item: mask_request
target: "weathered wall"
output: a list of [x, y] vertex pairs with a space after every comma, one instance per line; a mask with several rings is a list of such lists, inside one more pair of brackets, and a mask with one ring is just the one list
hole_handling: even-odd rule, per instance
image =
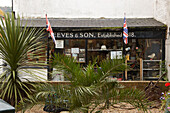
[[169, 33], [170, 23], [170, 0], [155, 0], [154, 5], [154, 18], [159, 21], [162, 22], [167, 25], [168, 29], [167, 30], [167, 34], [165, 48], [165, 55], [166, 59], [165, 57], [168, 73], [168, 77], [170, 81], [170, 37]]
[[47, 13], [49, 18], [51, 17], [56, 18], [98, 18], [102, 17], [109, 18], [123, 18], [124, 14], [124, 12], [126, 12], [127, 18], [152, 18], [154, 13], [154, 0], [14, 0], [14, 6], [13, 8], [17, 16], [18, 13], [20, 16], [27, 17], [33, 17], [37, 18], [38, 17], [43, 18], [45, 17], [45, 13]]
[[31, 81], [46, 81], [47, 79], [47, 69], [25, 69], [27, 70], [24, 69], [20, 70], [20, 71], [19, 75], [21, 80], [24, 81], [26, 80], [24, 79], [27, 79]]
[[168, 25], [167, 37], [166, 44], [167, 42], [166, 47], [166, 51], [167, 49], [166, 56], [167, 65], [168, 73], [168, 77], [170, 81], [170, 0], [167, 0], [167, 27]]
[[167, 45], [167, 50], [166, 55], [168, 59], [167, 60], [168, 76], [168, 77], [170, 81], [170, 0], [168, 0], [167, 7], [168, 5], [167, 10], [167, 22], [168, 28], [167, 35], [168, 39], [166, 40], [168, 44], [167, 43], [168, 47]]
[[154, 0], [154, 18], [157, 20], [166, 24], [167, 22], [167, 13], [168, 9], [167, 11], [168, 6], [167, 2], [168, 4], [168, 0]]

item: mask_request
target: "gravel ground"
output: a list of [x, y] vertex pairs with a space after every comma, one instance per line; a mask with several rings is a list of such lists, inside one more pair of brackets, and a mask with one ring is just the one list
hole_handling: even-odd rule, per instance
[[[121, 108], [123, 109], [117, 108], [112, 109], [114, 108], [106, 110], [105, 110], [101, 113], [145, 113], [143, 111], [139, 111], [136, 109], [131, 109]], [[153, 109], [149, 109], [148, 112], [149, 113], [163, 113], [165, 112], [156, 108], [151, 108]]]
[[[145, 113], [143, 111], [139, 111], [139, 110], [134, 108], [132, 105], [125, 103], [122, 103], [114, 105], [114, 107], [110, 107], [109, 109], [103, 110], [103, 112], [101, 113]], [[150, 108], [149, 110], [148, 108], [148, 113], [164, 113], [164, 111], [163, 110], [159, 110], [159, 108]]]
[[[121, 109], [119, 104], [114, 107], [115, 108], [111, 107], [109, 109], [103, 110], [103, 112], [101, 113], [145, 113], [143, 111], [139, 111], [129, 104], [125, 103], [121, 104]], [[41, 105], [37, 105], [35, 106], [31, 109], [26, 111], [25, 113], [48, 113], [44, 111], [43, 110], [43, 106]], [[164, 111], [163, 110], [159, 110], [159, 108], [151, 108], [153, 109], [148, 109], [148, 113], [164, 113]], [[92, 113], [96, 113], [94, 112], [98, 110], [96, 110]], [[20, 113], [22, 112], [18, 112], [16, 113]]]

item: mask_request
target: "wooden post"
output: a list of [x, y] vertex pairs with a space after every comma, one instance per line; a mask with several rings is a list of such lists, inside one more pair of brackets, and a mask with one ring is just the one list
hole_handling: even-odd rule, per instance
[[[125, 69], [125, 80], [127, 80], [127, 69]], [[125, 61], [125, 65], [127, 66], [127, 58]]]
[[140, 60], [140, 80], [143, 80], [143, 63], [142, 58], [138, 59]]
[[47, 80], [48, 80], [52, 79], [50, 77], [50, 72], [49, 59], [50, 53], [49, 55], [50, 48], [49, 43], [50, 45], [49, 41], [50, 43], [49, 39], [49, 35], [48, 33], [47, 42]]

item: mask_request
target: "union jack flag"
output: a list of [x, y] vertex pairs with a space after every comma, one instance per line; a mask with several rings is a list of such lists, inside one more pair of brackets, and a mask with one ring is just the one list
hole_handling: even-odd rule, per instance
[[55, 37], [52, 29], [49, 21], [47, 18], [47, 13], [46, 16], [46, 30], [49, 31], [54, 43], [56, 44], [55, 39]]
[[126, 17], [124, 17], [124, 21], [123, 32], [123, 39], [125, 44], [129, 43], [128, 42], [128, 30], [126, 21]]

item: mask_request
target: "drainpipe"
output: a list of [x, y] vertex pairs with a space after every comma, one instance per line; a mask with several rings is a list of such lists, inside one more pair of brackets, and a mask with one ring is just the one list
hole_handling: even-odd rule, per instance
[[13, 8], [13, 2], [15, 1], [12, 0], [12, 12], [14, 16], [15, 20], [16, 19], [15, 12]]
[[13, 11], [13, 0], [12, 1], [12, 13]]

